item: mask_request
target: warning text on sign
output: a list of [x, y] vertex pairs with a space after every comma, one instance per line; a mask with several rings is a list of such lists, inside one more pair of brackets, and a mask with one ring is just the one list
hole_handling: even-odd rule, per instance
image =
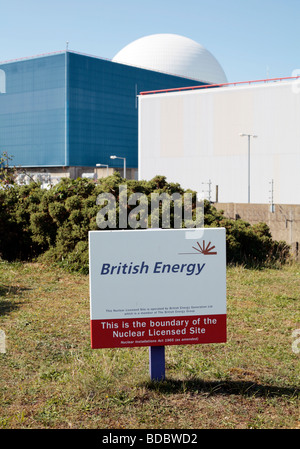
[[109, 347], [136, 346], [161, 345], [184, 344], [199, 343], [226, 342], [226, 315], [211, 315], [209, 316], [195, 316], [168, 318], [123, 319], [109, 320], [93, 320], [93, 325], [96, 338], [92, 339], [92, 348]]

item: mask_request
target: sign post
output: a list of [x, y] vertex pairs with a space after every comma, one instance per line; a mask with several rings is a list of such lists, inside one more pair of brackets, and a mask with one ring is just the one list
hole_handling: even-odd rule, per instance
[[149, 365], [151, 379], [160, 380], [165, 379], [165, 346], [190, 344], [221, 343], [226, 341], [226, 255], [225, 228], [198, 228], [194, 229], [161, 229], [94, 231], [89, 231], [91, 342], [92, 348], [134, 347], [149, 346]]
[[158, 381], [165, 380], [165, 347], [163, 346], [150, 346], [149, 349], [149, 368], [150, 376], [151, 380], [156, 380]]

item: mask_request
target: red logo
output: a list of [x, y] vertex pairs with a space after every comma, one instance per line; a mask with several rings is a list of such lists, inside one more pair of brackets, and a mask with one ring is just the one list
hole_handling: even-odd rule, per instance
[[216, 250], [215, 252], [211, 251], [216, 247], [214, 246], [210, 247], [211, 243], [210, 241], [207, 246], [205, 246], [205, 242], [203, 239], [203, 244], [202, 248], [199, 242], [197, 242], [197, 244], [199, 248], [193, 247], [196, 251], [205, 255], [215, 255], [217, 254]]
[[205, 240], [203, 240], [202, 245], [197, 241], [197, 247], [193, 246], [191, 247], [197, 252], [185, 253], [178, 253], [181, 254], [195, 254], [212, 255], [216, 255], [217, 253], [217, 251], [213, 251], [215, 248], [215, 246], [211, 246], [211, 242], [209, 242], [206, 246], [205, 244]]

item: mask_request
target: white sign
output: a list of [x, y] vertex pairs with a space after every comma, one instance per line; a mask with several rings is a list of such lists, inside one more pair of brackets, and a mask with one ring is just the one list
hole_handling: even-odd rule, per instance
[[225, 228], [197, 228], [195, 229], [163, 229], [96, 231], [89, 232], [91, 321], [91, 330], [92, 348], [109, 347], [144, 346], [222, 342], [226, 341], [226, 255]]

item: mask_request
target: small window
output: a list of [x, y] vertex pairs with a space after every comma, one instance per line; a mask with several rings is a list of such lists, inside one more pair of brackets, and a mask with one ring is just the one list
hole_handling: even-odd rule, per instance
[[6, 75], [4, 71], [5, 70], [0, 69], [0, 94], [2, 94], [6, 93]]

